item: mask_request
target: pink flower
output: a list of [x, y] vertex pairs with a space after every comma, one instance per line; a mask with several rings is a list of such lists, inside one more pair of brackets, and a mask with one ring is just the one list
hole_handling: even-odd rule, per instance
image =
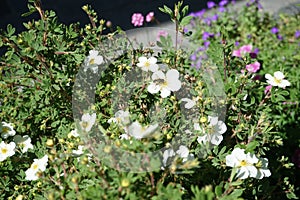
[[248, 72], [255, 73], [260, 69], [260, 63], [256, 61], [257, 62], [251, 63], [253, 64], [246, 65], [246, 68]]
[[271, 91], [272, 85], [268, 85], [268, 87], [267, 85], [264, 91], [265, 94], [269, 93]]
[[157, 35], [157, 41], [160, 41], [160, 37], [167, 37], [168, 35], [168, 33], [166, 31], [162, 30], [163, 31], [159, 31]]
[[146, 16], [146, 22], [151, 22], [154, 18], [154, 12], [149, 12]]
[[144, 16], [140, 13], [134, 13], [132, 16], [132, 18], [131, 23], [135, 26], [142, 26], [144, 21]]
[[240, 46], [240, 50], [245, 53], [251, 53], [252, 49], [252, 45], [245, 45], [241, 47]]
[[241, 47], [237, 50], [234, 50], [232, 54], [232, 56], [241, 57], [242, 57], [247, 53], [251, 53], [252, 49], [252, 45], [245, 45]]

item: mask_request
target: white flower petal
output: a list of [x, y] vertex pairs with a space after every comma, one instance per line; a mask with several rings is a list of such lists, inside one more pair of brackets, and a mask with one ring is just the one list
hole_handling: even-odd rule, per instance
[[272, 80], [273, 78], [273, 76], [269, 74], [265, 74], [265, 78], [269, 80]]
[[204, 144], [208, 142], [207, 135], [202, 135], [204, 136], [198, 136], [197, 141], [199, 144]]
[[249, 176], [249, 172], [246, 167], [242, 167], [238, 169], [237, 174], [237, 178], [244, 179], [248, 178]]
[[173, 91], [178, 91], [181, 87], [181, 82], [178, 80], [168, 80], [167, 83], [168, 88], [172, 91], [175, 92]]
[[218, 121], [218, 117], [208, 116], [208, 121], [209, 121], [211, 126], [213, 126], [217, 125]]
[[149, 68], [150, 71], [152, 72], [156, 72], [158, 70], [159, 66], [156, 64], [152, 64]]
[[158, 93], [160, 89], [160, 86], [155, 84], [154, 82], [151, 82], [149, 86], [147, 88], [148, 92], [150, 92], [152, 94]]
[[284, 88], [291, 85], [289, 81], [287, 80], [282, 80], [280, 85], [279, 86], [279, 87]]
[[223, 136], [218, 134], [214, 134], [211, 136], [211, 140], [210, 140], [212, 144], [217, 145], [218, 145], [222, 142], [223, 138]]
[[181, 101], [188, 102], [185, 104], [185, 108], [187, 109], [190, 109], [196, 105], [196, 102], [190, 99], [186, 98], [182, 98]]
[[232, 167], [236, 167], [238, 165], [238, 161], [236, 157], [234, 155], [230, 154], [231, 155], [227, 155], [225, 159], [226, 159], [226, 166]]
[[163, 80], [165, 79], [165, 75], [162, 71], [158, 70], [160, 71], [157, 71], [153, 73], [151, 79], [152, 77], [152, 80], [164, 79]]
[[156, 64], [157, 62], [157, 58], [153, 57], [151, 57], [147, 60], [152, 64]]
[[173, 69], [169, 70], [166, 74], [166, 79], [169, 80], [177, 80], [179, 77], [179, 72], [177, 70]]
[[274, 71], [274, 76], [275, 78], [280, 80], [283, 79], [284, 79], [284, 74], [282, 72], [278, 71], [276, 71], [275, 73]]
[[166, 98], [166, 97], [170, 96], [171, 92], [169, 89], [165, 88], [161, 88], [161, 96], [162, 98]]

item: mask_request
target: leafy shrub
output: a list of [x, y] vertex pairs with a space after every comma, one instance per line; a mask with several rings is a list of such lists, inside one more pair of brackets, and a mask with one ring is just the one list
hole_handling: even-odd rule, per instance
[[31, 0], [29, 4], [29, 13], [39, 12], [41, 19], [23, 24], [28, 30], [18, 34], [10, 24], [1, 34], [0, 46], [7, 49], [1, 59], [0, 125], [1, 139], [0, 148], [1, 184], [1, 199], [197, 199], [297, 199], [296, 194], [299, 190], [299, 133], [299, 51], [300, 45], [299, 16], [289, 17], [282, 15], [278, 21], [262, 11], [258, 1], [250, 1], [240, 13], [228, 12], [227, 1], [220, 1], [218, 8], [214, 2], [209, 2], [210, 12], [201, 11], [187, 15], [188, 7], [179, 2], [172, 9], [165, 6], [159, 9], [169, 15], [176, 26], [176, 30], [145, 29], [151, 39], [145, 43], [137, 42], [121, 30], [111, 31], [104, 21], [88, 6], [82, 7], [91, 21], [81, 29], [78, 23], [67, 25], [58, 22], [54, 11], [44, 11], [38, 2]]

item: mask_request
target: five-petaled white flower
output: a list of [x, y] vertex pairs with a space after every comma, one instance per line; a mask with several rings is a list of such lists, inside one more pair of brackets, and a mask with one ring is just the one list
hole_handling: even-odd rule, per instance
[[137, 66], [141, 68], [142, 70], [147, 72], [149, 71], [153, 72], [157, 71], [159, 67], [158, 66], [156, 63], [157, 63], [157, 59], [154, 57], [150, 57], [149, 59], [146, 57], [143, 56], [138, 58], [139, 62], [138, 64], [137, 62]]
[[76, 137], [80, 137], [79, 136], [77, 129], [72, 130], [68, 135], [68, 138]]
[[10, 142], [9, 144], [6, 144], [3, 140], [0, 144], [0, 162], [5, 160], [6, 158], [10, 157], [15, 154], [15, 146], [16, 146], [14, 142]]
[[[218, 117], [216, 117], [208, 116], [208, 120], [210, 123], [206, 130], [203, 129], [202, 132], [204, 132], [204, 135], [197, 138], [197, 141], [200, 143], [204, 143], [209, 142], [214, 145], [219, 145], [223, 139], [223, 138], [222, 134], [226, 132], [227, 128], [225, 123], [222, 121], [218, 120]], [[194, 125], [195, 130], [202, 130], [200, 129], [199, 124], [195, 124]], [[199, 126], [195, 126], [197, 125]]]
[[196, 105], [196, 102], [194, 100], [187, 98], [182, 98], [181, 101], [186, 102], [185, 107], [186, 109], [190, 109]]
[[84, 153], [83, 149], [84, 151], [84, 146], [80, 145], [79, 145], [77, 150], [72, 150], [73, 155], [75, 156], [79, 156], [83, 154]]
[[37, 180], [38, 178], [38, 173], [41, 172], [45, 171], [48, 164], [48, 155], [46, 155], [41, 158], [42, 159], [34, 159], [34, 162], [32, 163], [30, 168], [25, 171], [26, 176], [25, 179], [28, 180]]
[[94, 73], [97, 73], [98, 71], [98, 65], [102, 64], [103, 62], [103, 57], [98, 54], [100, 53], [96, 50], [90, 50], [89, 52], [89, 56], [86, 58], [84, 70], [86, 73], [87, 69], [91, 69]]
[[91, 116], [89, 113], [86, 113], [82, 115], [81, 122], [79, 123], [81, 127], [82, 130], [86, 132], [89, 132], [94, 124], [96, 120], [96, 115], [94, 112]]
[[148, 136], [153, 133], [154, 133], [158, 126], [158, 124], [151, 125], [147, 126], [142, 126], [139, 122], [135, 121], [128, 127], [128, 134], [137, 139], [141, 139]]
[[244, 149], [236, 148], [232, 151], [232, 153], [231, 154], [226, 156], [226, 165], [230, 167], [234, 167], [237, 168], [237, 178], [244, 179], [248, 178], [249, 176], [252, 177], [256, 177], [258, 173], [258, 169], [254, 166], [259, 161], [257, 157], [255, 155], [248, 153], [246, 154]]
[[24, 153], [28, 151], [28, 149], [33, 149], [33, 145], [31, 143], [31, 139], [28, 135], [24, 135], [23, 137], [19, 135], [15, 135], [17, 136], [14, 136], [14, 140], [16, 144], [20, 147], [22, 153]]
[[116, 117], [114, 117], [109, 119], [108, 122], [108, 123], [112, 123], [113, 122], [117, 124], [124, 125], [128, 125], [130, 122], [130, 116], [128, 111], [126, 111], [120, 110], [116, 112], [114, 116]]
[[291, 85], [289, 81], [284, 79], [285, 77], [283, 73], [279, 71], [277, 71], [273, 74], [275, 75], [273, 76], [269, 74], [266, 74], [265, 77], [266, 78], [268, 83], [273, 86], [277, 86], [281, 88], [284, 88]]
[[149, 92], [152, 94], [158, 93], [159, 91], [161, 92], [160, 94], [162, 98], [168, 97], [171, 93], [171, 92], [178, 91], [181, 87], [181, 82], [179, 79], [179, 72], [173, 68], [166, 73], [166, 75], [161, 71], [154, 72], [152, 75], [152, 80], [155, 81], [159, 81], [158, 83], [154, 82], [151, 82], [147, 89], [148, 89], [148, 93]]
[[0, 130], [2, 138], [6, 139], [7, 138], [10, 136], [14, 136], [16, 133], [11, 123], [2, 122], [0, 125]]

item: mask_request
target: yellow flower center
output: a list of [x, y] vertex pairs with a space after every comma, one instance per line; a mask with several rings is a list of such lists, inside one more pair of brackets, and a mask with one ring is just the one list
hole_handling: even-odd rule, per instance
[[240, 162], [240, 166], [247, 166], [248, 165], [247, 161], [243, 160], [241, 161]]
[[1, 151], [2, 154], [6, 154], [8, 150], [6, 149], [8, 148], [2, 148]]
[[149, 67], [150, 66], [150, 62], [148, 61], [147, 60], [144, 64], [145, 67]]
[[39, 169], [38, 168], [38, 164], [32, 164], [31, 168], [35, 170]]
[[88, 122], [82, 122], [81, 124], [83, 128], [89, 127], [88, 126]]
[[164, 88], [168, 86], [168, 85], [167, 81], [164, 81], [161, 86]]
[[3, 127], [2, 130], [2, 132], [7, 133], [10, 129], [7, 127]]
[[95, 64], [95, 59], [93, 57], [91, 60], [90, 58], [89, 64], [92, 64], [90, 65]]
[[278, 84], [279, 84], [283, 81], [280, 79], [274, 78], [274, 82]]

